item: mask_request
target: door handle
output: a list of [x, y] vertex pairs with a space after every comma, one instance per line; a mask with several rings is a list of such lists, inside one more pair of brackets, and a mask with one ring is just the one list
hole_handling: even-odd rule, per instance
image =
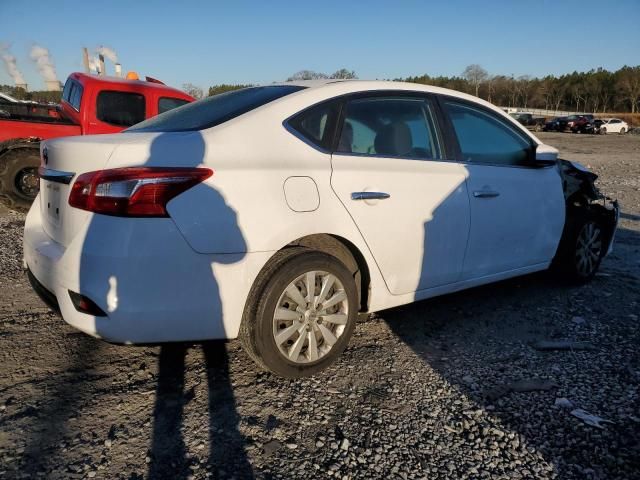
[[477, 198], [490, 198], [499, 196], [500, 194], [499, 192], [490, 190], [483, 190], [479, 191], [475, 191], [473, 192], [473, 196]]
[[381, 199], [385, 199], [390, 198], [390, 194], [383, 192], [373, 192], [366, 191], [362, 192], [351, 192], [351, 200], [364, 200]]

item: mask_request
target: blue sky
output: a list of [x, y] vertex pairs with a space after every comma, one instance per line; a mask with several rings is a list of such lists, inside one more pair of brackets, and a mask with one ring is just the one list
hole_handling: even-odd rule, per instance
[[[190, 82], [205, 88], [215, 83], [260, 83], [281, 80], [302, 68], [330, 73], [342, 67], [355, 70], [360, 78], [390, 78], [427, 73], [431, 75], [459, 75], [470, 63], [479, 63], [492, 74], [521, 75], [557, 74], [603, 66], [614, 70], [626, 64], [640, 65], [640, 0], [586, 0], [378, 1], [320, 0], [310, 1], [120, 1], [22, 1], [0, 0], [0, 43], [10, 43], [12, 53], [32, 89], [43, 88], [43, 83], [29, 57], [29, 51], [34, 42], [48, 48], [55, 62], [58, 78], [63, 81], [70, 72], [82, 69], [81, 48], [105, 45], [115, 49], [124, 68], [155, 77], [175, 86]], [[0, 85], [13, 83], [0, 62]]]

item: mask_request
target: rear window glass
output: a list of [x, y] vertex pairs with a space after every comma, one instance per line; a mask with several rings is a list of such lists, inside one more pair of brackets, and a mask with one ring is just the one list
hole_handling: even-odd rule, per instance
[[158, 113], [160, 114], [184, 105], [191, 102], [185, 100], [176, 98], [166, 97], [161, 97], [158, 102]]
[[200, 130], [212, 127], [223, 123], [277, 99], [300, 90], [305, 87], [291, 85], [279, 86], [252, 87], [228, 92], [213, 96], [190, 104], [178, 109], [171, 110], [148, 120], [126, 131], [132, 132], [171, 132]]
[[114, 125], [126, 127], [139, 123], [145, 119], [145, 96], [136, 93], [109, 91], [103, 91], [99, 93], [97, 100], [97, 118], [102, 121]]

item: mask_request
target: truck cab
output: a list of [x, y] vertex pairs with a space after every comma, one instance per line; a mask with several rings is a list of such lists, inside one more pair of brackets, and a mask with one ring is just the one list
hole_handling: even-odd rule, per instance
[[0, 202], [17, 209], [27, 209], [37, 194], [39, 183], [37, 172], [40, 163], [39, 152], [39, 141], [47, 139], [68, 136], [117, 133], [146, 119], [193, 101], [193, 97], [179, 90], [172, 88], [157, 80], [147, 77], [145, 81], [139, 80], [136, 74], [134, 79], [76, 73], [72, 73], [66, 80], [60, 105], [35, 105], [23, 104], [3, 106], [0, 116]]
[[72, 73], [66, 81], [60, 107], [63, 115], [82, 128], [82, 135], [115, 133], [151, 117], [193, 101], [192, 97], [181, 91], [171, 88], [156, 80], [151, 81], [131, 80], [113, 77], [98, 76], [81, 73]]

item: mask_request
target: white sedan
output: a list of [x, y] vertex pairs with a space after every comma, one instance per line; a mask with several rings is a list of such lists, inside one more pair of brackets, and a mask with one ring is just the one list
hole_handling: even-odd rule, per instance
[[622, 120], [615, 118], [604, 118], [599, 128], [599, 133], [604, 134], [611, 133], [615, 133], [624, 134], [629, 131], [629, 127], [627, 123]]
[[440, 88], [398, 82], [328, 81], [253, 87], [219, 95], [170, 111], [119, 134], [56, 139], [43, 143], [40, 194], [27, 216], [24, 237], [25, 264], [34, 289], [71, 325], [91, 335], [122, 344], [240, 338], [248, 353], [262, 366], [283, 376], [307, 376], [329, 365], [345, 349], [359, 313], [372, 312], [551, 267], [581, 281], [589, 280], [610, 248], [617, 221], [617, 204], [607, 204], [592, 184], [596, 176], [575, 164], [557, 159], [557, 150], [544, 144], [501, 110], [475, 97]]

